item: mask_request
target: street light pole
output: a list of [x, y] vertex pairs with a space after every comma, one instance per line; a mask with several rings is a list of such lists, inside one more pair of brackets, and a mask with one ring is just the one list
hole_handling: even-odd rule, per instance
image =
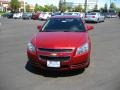
[[87, 11], [87, 0], [85, 0], [84, 8], [85, 10], [85, 14]]
[[24, 0], [24, 12], [26, 12], [26, 2]]
[[109, 9], [111, 9], [111, 0], [110, 1], [110, 5]]

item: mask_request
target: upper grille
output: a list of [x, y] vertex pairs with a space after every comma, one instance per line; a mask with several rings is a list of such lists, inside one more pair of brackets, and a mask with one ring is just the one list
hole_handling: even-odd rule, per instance
[[57, 61], [63, 61], [70, 60], [70, 56], [61, 57], [55, 56], [56, 57], [51, 56], [47, 56], [39, 55], [39, 56], [42, 60], [46, 60]]
[[49, 52], [72, 52], [72, 49], [51, 49], [43, 48], [39, 48], [40, 51]]

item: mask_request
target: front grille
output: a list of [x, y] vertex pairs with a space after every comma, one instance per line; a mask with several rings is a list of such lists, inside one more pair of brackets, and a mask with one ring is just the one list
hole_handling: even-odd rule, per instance
[[49, 52], [72, 52], [72, 49], [51, 49], [43, 48], [39, 48], [40, 51]]
[[56, 61], [65, 61], [70, 60], [70, 56], [60, 57], [54, 56], [56, 57], [51, 56], [47, 56], [39, 55], [39, 58], [43, 60], [47, 60]]

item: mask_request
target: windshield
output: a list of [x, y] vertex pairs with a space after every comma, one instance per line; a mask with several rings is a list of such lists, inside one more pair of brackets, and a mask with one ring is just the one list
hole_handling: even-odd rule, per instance
[[72, 15], [72, 13], [64, 13], [64, 15]]
[[79, 19], [81, 18], [52, 18], [47, 21], [47, 22], [44, 26], [42, 30], [42, 31], [47, 32], [63, 32], [61, 31], [66, 32], [85, 32], [85, 29], [83, 24], [81, 20]]
[[23, 15], [32, 15], [32, 13], [23, 13]]
[[96, 15], [96, 13], [92, 12], [91, 13], [87, 13], [87, 15]]

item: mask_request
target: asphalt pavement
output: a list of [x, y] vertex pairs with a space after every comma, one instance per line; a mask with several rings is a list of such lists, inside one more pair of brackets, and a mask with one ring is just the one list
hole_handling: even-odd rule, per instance
[[12, 19], [0, 18], [0, 70], [0, 90], [120, 90], [120, 19], [115, 18], [111, 19], [106, 19], [106, 21], [102, 23], [94, 24], [95, 23], [90, 24], [94, 26], [94, 30], [90, 31], [89, 33], [91, 37], [92, 43], [92, 47], [91, 62], [90, 67], [88, 67], [85, 71], [81, 71], [63, 72], [51, 72], [43, 71], [33, 68], [29, 67], [27, 63], [26, 48], [27, 44], [32, 37], [34, 35], [38, 32], [36, 26], [37, 28], [37, 25], [45, 23], [43, 21], [35, 20], [16, 20]]

